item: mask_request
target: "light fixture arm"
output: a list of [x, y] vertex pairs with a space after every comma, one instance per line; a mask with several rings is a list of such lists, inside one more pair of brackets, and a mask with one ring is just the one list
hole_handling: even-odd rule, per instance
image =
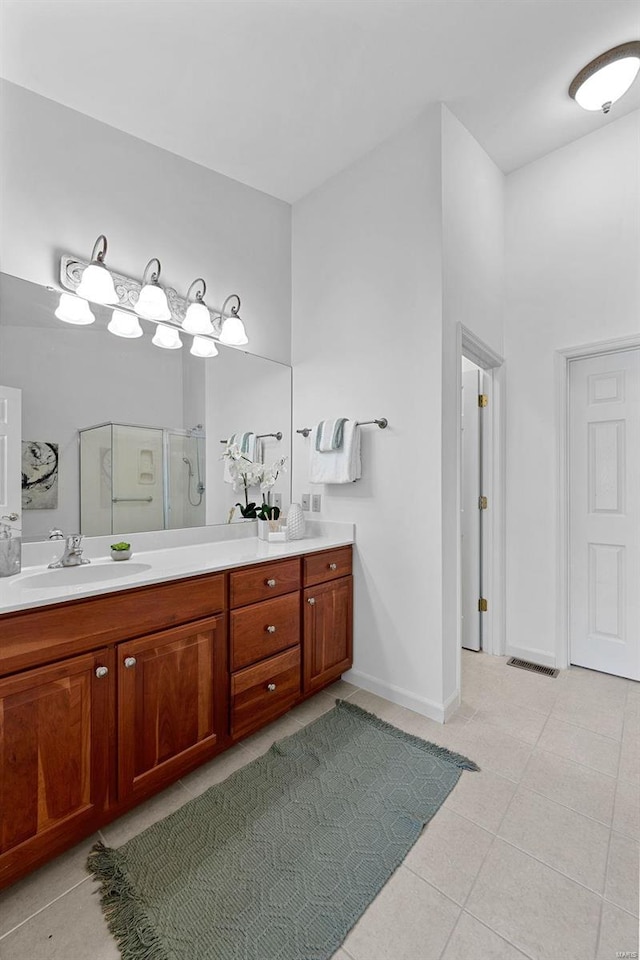
[[[161, 264], [158, 258], [152, 258], [146, 265], [143, 275], [142, 286], [144, 286], [148, 284], [157, 285], [158, 283], [161, 271]], [[154, 265], [157, 265], [157, 269], [154, 269]]]
[[[188, 289], [186, 297], [187, 302], [203, 302], [206, 291], [206, 284], [203, 278], [198, 278], [192, 282]], [[203, 289], [194, 291], [194, 288], [200, 283]]]
[[237, 305], [230, 307], [230, 316], [238, 316], [241, 305], [240, 297], [236, 294], [230, 294], [226, 299], [222, 307], [220, 315], [223, 321], [225, 318], [225, 311], [229, 301], [236, 299]]
[[107, 239], [105, 235], [100, 235], [97, 239], [93, 247], [91, 257], [91, 262], [102, 264], [106, 256], [108, 244], [107, 243]]

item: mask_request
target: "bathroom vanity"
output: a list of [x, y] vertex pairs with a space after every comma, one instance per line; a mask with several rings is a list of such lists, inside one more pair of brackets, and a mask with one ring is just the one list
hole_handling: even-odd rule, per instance
[[125, 575], [126, 564], [96, 561], [83, 569], [22, 574], [2, 586], [0, 612], [0, 887], [7, 885], [193, 769], [264, 726], [339, 677], [352, 663], [352, 547], [343, 534], [269, 546], [252, 537], [228, 543], [206, 543], [136, 555], [143, 561]]

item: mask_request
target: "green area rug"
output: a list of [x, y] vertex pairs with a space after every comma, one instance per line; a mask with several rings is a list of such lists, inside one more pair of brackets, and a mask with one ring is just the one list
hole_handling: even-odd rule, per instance
[[350, 703], [339, 700], [335, 708], [295, 734], [274, 744], [268, 752], [116, 850], [97, 844], [89, 857], [89, 868], [101, 882], [102, 906], [124, 960], [328, 960], [402, 860], [459, 779], [462, 770], [479, 769], [466, 758], [401, 731]]

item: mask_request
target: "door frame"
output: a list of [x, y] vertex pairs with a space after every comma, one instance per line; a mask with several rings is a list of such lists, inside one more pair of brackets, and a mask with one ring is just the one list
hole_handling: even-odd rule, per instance
[[558, 585], [556, 599], [556, 663], [550, 665], [566, 670], [570, 664], [569, 603], [569, 552], [570, 548], [569, 529], [570, 503], [569, 474], [568, 468], [569, 460], [569, 365], [572, 361], [623, 352], [640, 347], [640, 334], [559, 349], [555, 353], [556, 422], [557, 450], [557, 522], [556, 581]]
[[469, 359], [483, 369], [486, 391], [489, 397], [488, 414], [483, 422], [483, 494], [489, 499], [489, 509], [484, 519], [483, 536], [483, 570], [484, 592], [490, 600], [483, 627], [483, 651], [488, 654], [503, 655], [505, 648], [505, 462], [506, 441], [505, 418], [505, 382], [504, 359], [463, 324], [457, 323], [457, 415], [456, 419], [457, 441], [457, 481], [456, 540], [457, 575], [457, 609], [456, 628], [458, 690], [460, 690], [461, 662], [461, 618], [462, 606], [461, 583], [461, 510], [462, 499], [461, 482], [462, 447], [461, 413], [462, 357]]

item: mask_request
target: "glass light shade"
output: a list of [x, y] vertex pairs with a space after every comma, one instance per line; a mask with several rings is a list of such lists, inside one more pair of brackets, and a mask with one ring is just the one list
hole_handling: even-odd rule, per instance
[[168, 304], [166, 295], [163, 289], [156, 284], [147, 284], [142, 287], [137, 303], [134, 308], [136, 313], [145, 319], [162, 321], [171, 319], [171, 314]]
[[197, 357], [209, 358], [218, 355], [218, 351], [213, 341], [209, 339], [199, 336], [194, 336], [190, 353]]
[[247, 344], [248, 340], [242, 320], [237, 315], [232, 315], [224, 320], [220, 336], [220, 342], [228, 345], [239, 346]]
[[118, 310], [114, 310], [110, 321], [107, 327], [108, 331], [117, 336], [125, 338], [138, 338], [142, 336], [143, 332], [138, 320], [136, 317]]
[[161, 323], [157, 325], [156, 331], [152, 339], [152, 343], [157, 346], [166, 349], [180, 349], [183, 345], [177, 329]]
[[95, 321], [95, 317], [91, 310], [87, 301], [68, 293], [62, 293], [60, 299], [59, 304], [55, 311], [55, 316], [59, 319], [65, 322], [77, 325], [89, 325]]
[[196, 301], [190, 304], [187, 310], [182, 326], [185, 331], [193, 335], [211, 334], [213, 331], [213, 327], [208, 309], [205, 304]]
[[106, 267], [99, 263], [90, 263], [83, 272], [81, 281], [77, 289], [77, 295], [93, 302], [103, 304], [113, 304], [118, 303], [118, 296], [111, 275]]
[[604, 66], [585, 80], [575, 93], [576, 102], [587, 111], [600, 111], [606, 103], [615, 103], [631, 86], [640, 68], [640, 59], [632, 56], [619, 59]]

